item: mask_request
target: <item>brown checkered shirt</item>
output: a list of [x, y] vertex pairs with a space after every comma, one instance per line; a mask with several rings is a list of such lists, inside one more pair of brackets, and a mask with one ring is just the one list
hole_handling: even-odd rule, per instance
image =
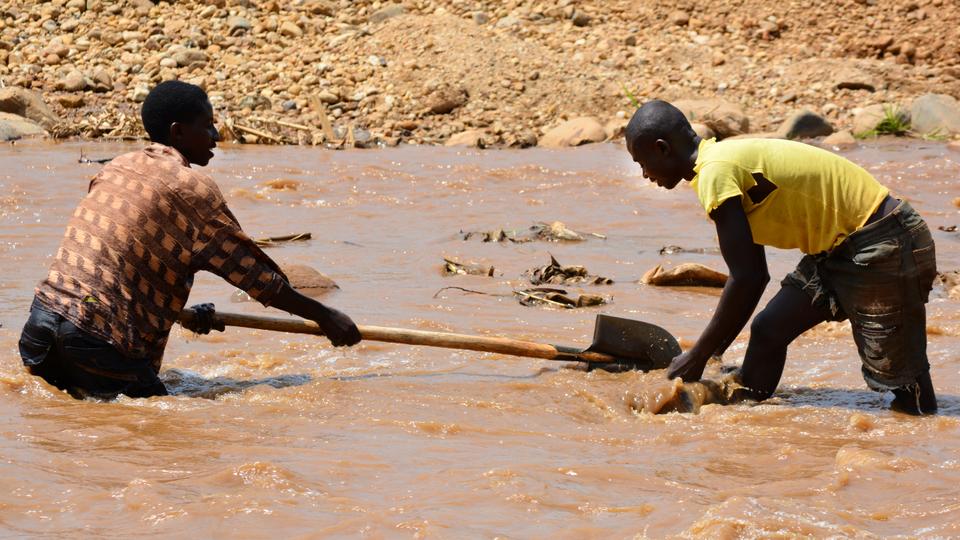
[[36, 299], [46, 308], [63, 316], [81, 329], [107, 341], [132, 359], [145, 359], [158, 371], [170, 330], [187, 301], [196, 271], [204, 270], [215, 273], [267, 306], [286, 280], [281, 270], [241, 229], [213, 179], [190, 168], [186, 159], [172, 147], [154, 144], [143, 150], [116, 157], [91, 181], [89, 191], [74, 212], [46, 279], [36, 289]]

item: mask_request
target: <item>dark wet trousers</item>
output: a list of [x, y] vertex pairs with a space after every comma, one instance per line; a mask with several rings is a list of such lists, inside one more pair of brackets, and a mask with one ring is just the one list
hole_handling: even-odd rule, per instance
[[854, 339], [860, 356], [863, 377], [870, 388], [877, 391], [892, 391], [895, 395], [894, 407], [909, 411], [932, 412], [936, 410], [936, 401], [930, 377], [926, 347], [927, 343], [925, 306], [936, 275], [935, 245], [926, 223], [906, 202], [900, 202], [890, 213], [875, 220], [852, 234], [831, 252], [803, 257], [796, 269], [784, 278], [781, 290], [764, 310], [754, 319], [750, 341], [742, 372], [745, 381], [761, 398], [772, 393], [782, 371], [787, 344], [808, 329], [825, 320], [850, 320]]
[[49, 383], [77, 398], [87, 398], [112, 399], [121, 394], [136, 398], [168, 394], [167, 389], [147, 361], [126, 357], [108, 342], [85, 332], [60, 315], [49, 311], [34, 301], [29, 318], [24, 327], [19, 342], [19, 349], [23, 363], [31, 374], [43, 378]]

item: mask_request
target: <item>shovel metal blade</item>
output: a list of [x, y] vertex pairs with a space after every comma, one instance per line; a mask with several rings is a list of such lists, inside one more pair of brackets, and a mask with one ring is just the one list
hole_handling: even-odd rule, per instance
[[610, 355], [623, 360], [624, 364], [643, 370], [663, 369], [669, 366], [671, 360], [682, 352], [680, 346], [675, 337], [663, 328], [646, 322], [600, 314], [596, 316], [595, 330], [592, 344], [586, 350]]

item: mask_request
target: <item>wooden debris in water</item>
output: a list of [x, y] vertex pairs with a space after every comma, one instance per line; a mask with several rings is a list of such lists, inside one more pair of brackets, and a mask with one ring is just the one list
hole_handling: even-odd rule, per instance
[[658, 286], [686, 286], [725, 287], [727, 275], [697, 263], [685, 263], [665, 271], [662, 265], [658, 265], [643, 275], [641, 283]]
[[583, 266], [576, 265], [566, 266], [561, 265], [551, 254], [551, 261], [549, 265], [532, 269], [525, 272], [529, 277], [531, 284], [535, 285], [548, 284], [563, 285], [580, 284], [584, 283], [594, 285], [605, 285], [612, 284], [613, 280], [602, 276], [590, 275], [587, 269]]
[[597, 306], [608, 303], [607, 299], [600, 295], [591, 294], [569, 295], [566, 290], [540, 287], [513, 291], [518, 296], [519, 304], [526, 306], [532, 306], [544, 304], [567, 309]]
[[960, 271], [948, 271], [939, 273], [938, 274], [934, 281], [934, 288], [942, 290], [943, 292], [949, 299], [960, 300]]
[[261, 247], [274, 247], [281, 244], [293, 242], [310, 240], [313, 235], [309, 232], [304, 232], [306, 233], [292, 234], [288, 235], [254, 239], [254, 242]]
[[444, 258], [444, 264], [442, 268], [442, 274], [446, 276], [457, 275], [472, 275], [492, 277], [495, 275], [495, 268], [492, 266], [483, 265], [475, 263], [464, 263], [448, 258]]
[[[277, 136], [262, 130], [234, 123], [232, 127], [234, 131], [238, 131], [252, 135], [260, 139], [265, 139], [278, 144], [283, 144], [284, 141], [282, 137]], [[251, 142], [261, 142], [256, 140], [255, 140]], [[246, 142], [246, 139], [242, 139]]]
[[556, 221], [548, 224], [541, 222], [531, 227], [531, 230], [536, 238], [541, 240], [554, 242], [563, 241], [579, 242], [586, 240], [581, 234], [568, 228], [562, 222]]
[[686, 248], [676, 245], [668, 245], [663, 247], [659, 251], [659, 255], [667, 255], [689, 253], [701, 254], [708, 253], [719, 253], [719, 248]]
[[114, 158], [97, 158], [91, 159], [86, 157], [82, 149], [81, 148], [80, 157], [77, 163], [84, 164], [105, 164], [110, 162]]
[[555, 221], [550, 223], [540, 222], [532, 226], [523, 235], [517, 232], [500, 229], [488, 231], [473, 231], [469, 232], [459, 231], [463, 240], [469, 240], [473, 238], [479, 238], [484, 242], [506, 242], [523, 243], [533, 241], [568, 242], [580, 242], [585, 240], [587, 235], [601, 239], [607, 239], [604, 235], [597, 233], [579, 233], [568, 228], [561, 222]]
[[483, 243], [496, 242], [507, 242], [522, 243], [531, 241], [532, 239], [518, 238], [515, 231], [506, 231], [501, 229], [490, 231], [472, 231], [468, 232], [460, 231], [460, 235], [464, 241], [470, 240], [474, 238], [479, 238]]

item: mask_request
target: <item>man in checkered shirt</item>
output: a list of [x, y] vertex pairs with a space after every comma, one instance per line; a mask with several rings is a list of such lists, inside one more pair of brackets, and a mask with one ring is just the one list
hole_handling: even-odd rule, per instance
[[[360, 341], [359, 330], [348, 316], [294, 291], [280, 268], [243, 232], [214, 180], [190, 167], [207, 165], [218, 137], [209, 100], [202, 88], [178, 81], [166, 81], [150, 92], [141, 109], [143, 124], [153, 144], [140, 151], [116, 157], [91, 181], [89, 191], [74, 213], [46, 278], [37, 287], [30, 315], [19, 340], [20, 355], [29, 371], [77, 397], [113, 398], [120, 394], [138, 398], [168, 393], [157, 375], [170, 330], [185, 305], [196, 273], [202, 269], [217, 274], [264, 305], [271, 306], [317, 322], [334, 346], [353, 345]], [[191, 330], [207, 333], [213, 325], [209, 306]]]

